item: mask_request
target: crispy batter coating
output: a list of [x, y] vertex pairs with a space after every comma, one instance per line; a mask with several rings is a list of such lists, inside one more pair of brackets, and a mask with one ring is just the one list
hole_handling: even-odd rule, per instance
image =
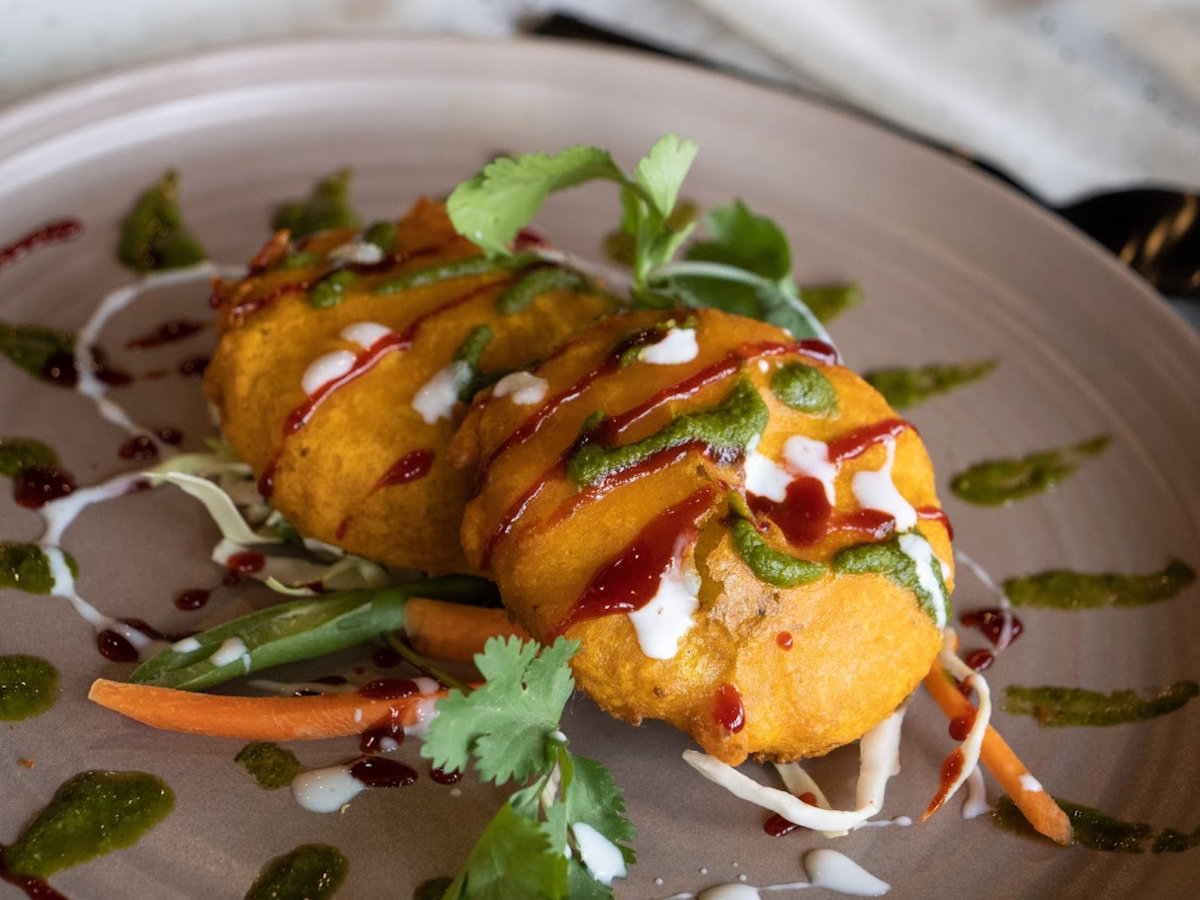
[[[497, 580], [506, 604], [534, 636], [545, 641], [564, 633], [584, 644], [574, 663], [578, 683], [611, 714], [635, 723], [646, 717], [663, 719], [690, 733], [708, 752], [735, 765], [749, 754], [780, 761], [815, 756], [856, 739], [893, 712], [927, 672], [942, 640], [934, 609], [944, 617], [946, 590], [922, 605], [913, 546], [933, 549], [923, 584], [952, 583], [952, 557], [946, 520], [940, 516], [930, 461], [917, 434], [862, 379], [772, 326], [710, 310], [619, 314], [597, 323], [534, 370], [549, 383], [544, 399], [526, 406], [495, 396], [478, 399], [452, 446], [459, 464], [479, 467], [478, 493], [466, 508], [462, 539], [471, 563]], [[791, 585], [751, 557], [765, 548], [770, 561], [807, 560], [809, 582]], [[670, 332], [694, 331], [698, 351], [651, 352]], [[901, 553], [895, 535], [897, 518], [876, 506], [919, 512]], [[788, 394], [782, 369], [820, 390]], [[821, 481], [803, 473], [824, 472], [836, 499], [830, 507]], [[813, 470], [812, 453], [842, 457]], [[747, 454], [745, 422], [760, 423]], [[861, 546], [890, 552], [863, 561]], [[582, 457], [626, 464], [581, 466]], [[889, 484], [905, 499], [899, 502], [880, 487]], [[758, 467], [748, 486], [746, 460]]]
[[[214, 297], [220, 304], [220, 342], [206, 372], [205, 392], [219, 413], [224, 438], [252, 468], [275, 506], [301, 533], [384, 563], [431, 572], [467, 571], [458, 536], [462, 511], [471, 490], [472, 473], [450, 466], [445, 449], [467, 406], [436, 402], [438, 379], [453, 381], [447, 368], [479, 325], [492, 329], [476, 370], [485, 375], [520, 369], [550, 352], [579, 327], [613, 308], [613, 299], [593, 289], [554, 289], [538, 295], [525, 310], [506, 314], [497, 309], [497, 300], [522, 274], [497, 266], [478, 273], [430, 279], [428, 284], [376, 295], [372, 290], [395, 277], [481, 256], [477, 247], [455, 234], [442, 205], [421, 199], [396, 225], [395, 242], [379, 262], [371, 263], [370, 251], [350, 263], [334, 261], [357, 233], [352, 230], [328, 231], [292, 247], [285, 232], [275, 236], [257, 256], [246, 279], [216, 286]], [[345, 278], [339, 303], [318, 309], [309, 299], [315, 284]], [[428, 385], [425, 414], [414, 407], [414, 399]]]

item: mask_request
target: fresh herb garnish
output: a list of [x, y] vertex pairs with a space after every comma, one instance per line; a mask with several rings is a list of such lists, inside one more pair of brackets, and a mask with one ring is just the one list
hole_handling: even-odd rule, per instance
[[439, 704], [421, 753], [441, 769], [464, 769], [473, 755], [480, 778], [500, 786], [512, 781], [525, 785], [512, 795], [480, 837], [445, 896], [447, 900], [470, 897], [525, 897], [535, 900], [610, 898], [612, 878], [622, 876], [635, 857], [628, 844], [634, 837], [634, 828], [625, 816], [622, 792], [601, 764], [572, 754], [558, 723], [575, 683], [567, 662], [580, 646], [562, 637], [549, 647], [518, 640], [493, 638], [474, 660], [486, 682], [468, 694], [456, 689]]
[[620, 188], [622, 208], [621, 231], [632, 243], [633, 299], [641, 306], [655, 308], [680, 306], [709, 307], [756, 318], [787, 328], [798, 338], [815, 338], [829, 342], [829, 335], [803, 301], [791, 274], [791, 254], [785, 234], [771, 219], [754, 214], [742, 201], [710, 211], [704, 220], [709, 239], [692, 244], [682, 261], [674, 261], [696, 225], [674, 216], [681, 186], [698, 150], [693, 141], [669, 134], [658, 140], [629, 176], [618, 167], [607, 150], [583, 145], [572, 146], [553, 156], [541, 153], [495, 159], [473, 178], [459, 185], [447, 200], [447, 210], [457, 231], [493, 256], [509, 256], [511, 243], [551, 193], [596, 180], [612, 181]]

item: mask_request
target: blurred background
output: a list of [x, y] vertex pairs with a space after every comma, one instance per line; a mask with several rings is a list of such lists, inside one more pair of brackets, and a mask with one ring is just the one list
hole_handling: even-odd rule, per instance
[[774, 85], [879, 121], [923, 141], [970, 158], [1092, 234], [1159, 289], [1186, 318], [1200, 323], [1200, 0], [838, 0], [370, 0], [0, 0], [0, 110], [54, 86], [111, 69], [253, 41], [398, 33], [453, 33], [499, 38], [522, 34], [555, 35], [637, 45]]

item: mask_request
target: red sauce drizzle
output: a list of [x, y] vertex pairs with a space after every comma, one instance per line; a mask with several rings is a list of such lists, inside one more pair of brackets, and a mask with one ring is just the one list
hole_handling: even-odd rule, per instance
[[118, 450], [118, 454], [121, 458], [134, 461], [141, 461], [158, 458], [158, 450], [152, 439], [146, 435], [137, 435], [126, 441]]
[[[996, 607], [968, 611], [961, 614], [960, 620], [964, 626], [979, 629], [997, 650], [1004, 650], [1023, 633], [1023, 623], [1012, 612], [1001, 607]], [[1005, 634], [1005, 624], [1006, 620], [1009, 625], [1007, 634]]]
[[161, 324], [152, 330], [127, 342], [126, 347], [130, 349], [146, 349], [185, 339], [205, 328], [205, 323], [193, 320], [179, 319], [172, 319]]
[[640, 609], [652, 599], [658, 588], [660, 579], [680, 550], [681, 546], [692, 543], [699, 532], [699, 521], [712, 507], [714, 488], [706, 485], [675, 505], [666, 509], [647, 524], [627, 547], [598, 571], [582, 595], [550, 632], [550, 639], [563, 634], [573, 625], [583, 621], [620, 612], [628, 613]]
[[197, 588], [182, 591], [175, 599], [174, 604], [178, 609], [186, 611], [192, 611], [197, 610], [205, 606], [212, 592], [208, 589]]
[[65, 470], [57, 467], [47, 467], [31, 466], [22, 470], [13, 481], [13, 495], [16, 502], [26, 508], [37, 509], [49, 502], [72, 493], [77, 486], [72, 475]]
[[966, 654], [964, 658], [965, 664], [975, 671], [981, 672], [991, 667], [995, 660], [994, 654], [987, 649], [979, 648], [971, 651]]
[[776, 637], [776, 643], [781, 649], [787, 651], [792, 649], [793, 645], [793, 637], [791, 633], [787, 631], [780, 631]]
[[837, 439], [829, 444], [828, 457], [831, 462], [840, 463], [860, 456], [873, 446], [890, 438], [895, 438], [908, 429], [916, 430], [913, 425], [905, 420], [897, 418], [891, 418], [867, 425]]
[[111, 661], [127, 663], [138, 661], [139, 657], [138, 651], [129, 640], [117, 632], [106, 628], [97, 634], [97, 648], [101, 656]]
[[392, 352], [405, 350], [411, 347], [421, 327], [430, 319], [465, 304], [481, 294], [496, 288], [496, 282], [478, 286], [417, 317], [402, 332], [391, 332], [357, 354], [352, 366], [345, 374], [322, 385], [299, 406], [292, 410], [285, 419], [283, 430], [283, 438], [259, 480], [259, 492], [265, 497], [270, 497], [274, 488], [274, 473], [282, 457], [286, 439], [304, 427], [326, 399], [338, 390], [369, 371], [381, 360]]
[[23, 891], [30, 900], [67, 900], [66, 896], [54, 889], [44, 880], [36, 877], [20, 875], [10, 872], [5, 865], [3, 858], [4, 845], [0, 844], [0, 881], [10, 884]]
[[[773, 813], [764, 823], [763, 828], [764, 832], [775, 837], [783, 836], [803, 827], [789, 820], [777, 813]], [[817, 798], [812, 792], [806, 792], [798, 795], [799, 800], [813, 806], [817, 806]]]
[[401, 787], [411, 784], [417, 780], [418, 774], [413, 768], [396, 760], [379, 757], [368, 757], [355, 761], [350, 767], [349, 772], [351, 776], [368, 787], [376, 788], [387, 787]]
[[210, 361], [209, 356], [199, 355], [183, 359], [177, 366], [178, 373], [184, 377], [199, 378], [203, 376]]
[[[76, 360], [74, 354], [69, 352], [51, 354], [44, 364], [40, 373], [40, 379], [62, 387], [73, 387], [77, 382]], [[92, 353], [93, 359], [92, 372], [99, 380], [109, 386], [118, 387], [130, 384], [134, 379], [127, 373], [108, 366], [105, 355], [99, 348], [94, 348]]]
[[939, 522], [946, 529], [948, 537], [953, 541], [954, 535], [954, 529], [945, 511], [937, 507], [929, 506], [915, 508], [919, 519]]
[[511, 532], [516, 523], [530, 505], [547, 485], [565, 475], [566, 465], [566, 453], [544, 472], [512, 503], [491, 534], [485, 547], [480, 567], [486, 569], [489, 565], [498, 543]]
[[429, 770], [430, 778], [436, 783], [443, 785], [454, 785], [461, 781], [462, 771], [455, 769], [448, 771], [441, 767], [434, 767], [430, 761]]
[[243, 551], [229, 556], [226, 565], [230, 572], [241, 574], [249, 574], [259, 572], [264, 568], [266, 560], [263, 554], [256, 551]]
[[975, 722], [977, 714], [976, 710], [972, 709], [971, 711], [955, 717], [950, 722], [948, 728], [950, 736], [955, 740], [960, 742], [966, 740], [969, 733]]
[[396, 650], [389, 646], [385, 646], [376, 649], [372, 655], [372, 661], [375, 666], [379, 668], [394, 668], [404, 660]]
[[951, 787], [961, 772], [965, 760], [961, 748], [956, 748], [946, 759], [943, 763], [940, 772], [940, 780], [938, 792], [930, 802], [922, 818], [927, 818], [939, 809], [944, 803]]
[[83, 223], [74, 219], [64, 219], [49, 223], [24, 236], [12, 244], [0, 247], [0, 270], [14, 263], [35, 250], [45, 245], [63, 242], [73, 239], [83, 232]]
[[372, 489], [372, 493], [385, 487], [410, 483], [420, 479], [427, 475], [431, 469], [435, 459], [435, 451], [431, 448], [420, 448], [409, 453], [397, 460], [380, 478]]
[[714, 698], [713, 717], [717, 724], [726, 732], [733, 734], [741, 731], [745, 724], [745, 711], [741, 694], [735, 686], [724, 683], [718, 687]]
[[388, 738], [398, 744], [403, 742], [405, 738], [404, 727], [397, 714], [392, 716], [366, 730], [360, 737], [359, 747], [361, 752], [365, 754], [372, 754], [383, 752], [383, 741]]
[[[270, 291], [260, 297], [247, 300], [232, 307], [229, 312], [230, 317], [241, 317], [255, 312], [273, 303], [280, 298], [290, 293], [307, 291], [313, 283], [312, 279], [299, 279], [280, 284]], [[214, 308], [220, 308], [222, 301], [215, 289], [210, 299], [210, 305]]]

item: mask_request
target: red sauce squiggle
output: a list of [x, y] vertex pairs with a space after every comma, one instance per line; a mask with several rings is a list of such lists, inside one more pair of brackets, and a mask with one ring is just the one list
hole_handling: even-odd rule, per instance
[[411, 347], [421, 327], [432, 318], [450, 311], [467, 303], [483, 293], [493, 290], [504, 282], [493, 282], [478, 286], [417, 317], [402, 331], [388, 333], [357, 354], [351, 367], [345, 374], [323, 384], [287, 415], [283, 428], [283, 437], [259, 480], [258, 487], [260, 493], [269, 499], [274, 489], [274, 476], [286, 446], [286, 439], [304, 427], [328, 397], [369, 371], [384, 358], [393, 352], [405, 350]]
[[683, 546], [693, 543], [698, 535], [701, 519], [712, 509], [715, 490], [707, 484], [675, 505], [666, 509], [642, 528], [633, 541], [599, 570], [583, 593], [549, 633], [552, 640], [580, 622], [613, 614], [633, 612], [645, 606], [657, 592], [661, 578]]
[[563, 454], [551, 467], [546, 470], [512, 503], [491, 534], [482, 554], [481, 568], [487, 568], [500, 541], [511, 533], [516, 523], [540, 493], [552, 482], [565, 476], [567, 454]]
[[931, 506], [924, 506], [916, 509], [917, 517], [922, 520], [939, 522], [945, 529], [949, 538], [953, 541], [954, 535], [954, 529], [945, 511], [937, 507]]
[[426, 476], [430, 471], [435, 460], [435, 451], [431, 448], [420, 448], [405, 455], [396, 461], [379, 479], [373, 487], [371, 493], [386, 487], [410, 483]]
[[906, 430], [915, 428], [910, 422], [897, 418], [890, 418], [859, 428], [828, 444], [828, 457], [831, 463], [839, 463], [856, 458], [864, 453], [873, 446], [888, 439], [894, 439]]
[[961, 748], [956, 748], [946, 759], [943, 763], [940, 772], [939, 790], [931, 801], [923, 815], [922, 820], [926, 819], [940, 808], [947, 798], [950, 789], [962, 770], [965, 758]]
[[68, 241], [73, 239], [82, 233], [84, 227], [80, 221], [73, 219], [64, 219], [49, 223], [22, 237], [15, 242], [6, 246], [0, 247], [0, 270], [18, 261], [35, 250], [46, 245]]

